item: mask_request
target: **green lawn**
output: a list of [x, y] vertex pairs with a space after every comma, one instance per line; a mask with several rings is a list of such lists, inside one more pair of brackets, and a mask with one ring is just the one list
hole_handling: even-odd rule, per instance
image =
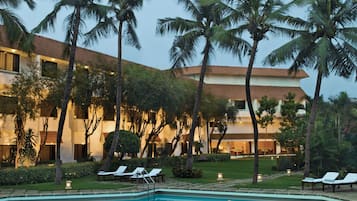
[[[83, 178], [72, 179], [72, 184], [73, 190], [90, 190], [94, 189], [98, 190], [103, 189], [117, 189], [130, 187], [131, 185], [121, 183], [118, 181], [112, 181], [108, 182], [104, 181], [97, 181], [96, 176], [92, 175], [92, 176], [83, 177]], [[60, 190], [64, 190], [65, 185], [65, 181], [63, 181], [61, 185], [57, 185], [53, 182], [48, 183], [30, 184], [15, 185], [9, 186], [1, 186], [1, 188], [6, 189], [4, 188], [11, 189], [19, 189], [34, 190], [45, 191]]]
[[[251, 178], [253, 174], [253, 159], [242, 159], [240, 160], [232, 160], [225, 162], [200, 162], [194, 163], [194, 168], [202, 169], [203, 173], [203, 178], [191, 179], [190, 178], [184, 179], [177, 179], [182, 181], [194, 183], [207, 183], [216, 182], [217, 177], [217, 173], [222, 172], [225, 180], [234, 179], [240, 179]], [[259, 172], [265, 175], [269, 175], [273, 173], [272, 166], [276, 165], [276, 161], [268, 159], [261, 158], [259, 165], [260, 165]], [[164, 172], [166, 177], [174, 178], [170, 168], [164, 168]]]
[[[163, 172], [166, 176], [166, 178], [193, 183], [209, 183], [216, 182], [218, 172], [223, 173], [225, 181], [233, 179], [248, 179], [252, 177], [253, 173], [253, 159], [243, 159], [241, 160], [234, 160], [223, 162], [198, 162], [194, 163], [194, 168], [200, 168], [203, 172], [203, 177], [201, 178], [190, 179], [174, 178], [170, 167], [163, 167]], [[130, 187], [136, 184], [121, 183], [118, 181], [97, 181], [96, 175], [90, 176], [72, 180], [73, 190], [110, 189], [117, 189]], [[286, 188], [290, 186], [299, 186], [301, 178], [297, 176], [292, 176], [288, 177], [283, 177], [269, 181], [264, 181], [256, 185], [249, 185], [251, 184], [236, 186], [239, 188]], [[64, 180], [62, 185], [56, 185], [52, 182], [48, 183], [34, 184], [27, 184], [12, 186], [2, 186], [2, 188], [21, 189], [45, 191], [48, 190], [63, 190], [65, 185]], [[259, 172], [264, 175], [269, 175], [275, 173], [272, 170], [272, 166], [276, 165], [276, 161], [268, 159], [260, 158], [260, 168]]]
[[257, 183], [259, 184], [254, 185], [250, 183], [248, 184], [243, 184], [237, 185], [237, 188], [252, 188], [271, 189], [280, 189], [299, 188], [300, 190], [302, 175], [292, 175], [290, 176], [283, 176], [275, 179], [267, 180]]

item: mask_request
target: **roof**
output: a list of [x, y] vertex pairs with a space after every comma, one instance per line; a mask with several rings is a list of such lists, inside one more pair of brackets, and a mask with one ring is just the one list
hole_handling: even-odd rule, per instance
[[[81, 64], [98, 66], [99, 67], [106, 68], [110, 67], [108, 65], [112, 66], [113, 69], [117, 62], [117, 58], [112, 56], [101, 53], [91, 50], [77, 46], [76, 53], [76, 62]], [[44, 56], [64, 60], [69, 60], [63, 55], [66, 44], [52, 39], [37, 35], [35, 35], [33, 43], [35, 47], [34, 53]], [[7, 39], [4, 29], [4, 26], [0, 26], [0, 46], [17, 49], [19, 49], [17, 44], [11, 45]], [[154, 68], [149, 67], [129, 61], [123, 59], [122, 61], [124, 65], [127, 64], [134, 64], [142, 66], [149, 69], [154, 69]]]
[[[251, 89], [251, 93], [252, 99], [259, 99], [264, 96], [267, 96], [271, 98], [273, 97], [279, 100], [283, 100], [288, 93], [289, 92], [294, 93], [296, 96], [296, 100], [300, 100], [304, 99], [306, 95], [304, 91], [299, 87], [287, 87], [265, 86], [251, 86], [250, 89]], [[237, 100], [246, 100], [245, 87], [244, 85], [225, 85], [205, 84], [204, 87], [205, 92], [211, 93], [212, 95], [217, 96], [223, 98], [227, 98]]]
[[[252, 72], [252, 76], [257, 77], [261, 76], [266, 77], [287, 77], [300, 78], [300, 79], [309, 77], [308, 76], [308, 75], [305, 71], [301, 70], [300, 70], [295, 73], [289, 74], [289, 73], [288, 69], [276, 68], [270, 68], [254, 67]], [[247, 68], [245, 67], [231, 66], [208, 66], [207, 68], [206, 75], [226, 75], [241, 76], [245, 76], [246, 74]], [[180, 76], [186, 76], [200, 74], [200, 72], [201, 66], [194, 66], [192, 67], [186, 67], [176, 70], [177, 75]]]

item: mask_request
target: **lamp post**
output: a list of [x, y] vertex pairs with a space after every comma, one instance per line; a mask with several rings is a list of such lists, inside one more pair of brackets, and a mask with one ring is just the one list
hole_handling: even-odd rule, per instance
[[217, 175], [217, 181], [220, 182], [224, 181], [223, 175], [224, 174], [219, 172]]
[[71, 190], [72, 188], [72, 181], [70, 180], [66, 180], [65, 189], [66, 190]]

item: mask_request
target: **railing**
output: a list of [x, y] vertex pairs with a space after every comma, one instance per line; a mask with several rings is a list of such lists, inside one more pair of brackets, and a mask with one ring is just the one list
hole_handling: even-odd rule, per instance
[[[149, 174], [146, 170], [142, 171], [144, 172], [138, 173], [138, 178], [142, 177], [144, 182], [147, 184], [148, 199], [149, 201], [151, 200], [155, 200], [155, 183], [156, 183], [155, 181]], [[150, 188], [150, 184], [153, 184], [153, 188], [151, 190]], [[151, 195], [153, 196], [150, 196]]]

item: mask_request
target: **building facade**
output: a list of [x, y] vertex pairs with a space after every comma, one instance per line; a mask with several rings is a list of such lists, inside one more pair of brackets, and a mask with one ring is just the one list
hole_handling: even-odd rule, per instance
[[[238, 109], [236, 120], [235, 122], [227, 121], [227, 132], [219, 147], [219, 152], [229, 153], [234, 156], [245, 154], [254, 154], [253, 129], [247, 104], [245, 93], [245, 80], [246, 68], [242, 67], [216, 66], [209, 66], [204, 81], [204, 90], [212, 94], [217, 97], [225, 98]], [[277, 154], [286, 152], [281, 147], [274, 137], [279, 131], [281, 115], [280, 116], [281, 105], [285, 97], [289, 92], [295, 94], [295, 101], [306, 106], [305, 93], [300, 86], [300, 80], [308, 77], [304, 71], [299, 71], [290, 75], [287, 69], [269, 68], [260, 68], [254, 67], [251, 79], [251, 94], [254, 110], [257, 111], [260, 105], [259, 100], [264, 96], [277, 100], [278, 104], [273, 122], [273, 124], [263, 128], [258, 125], [259, 135], [258, 149], [260, 154]], [[179, 76], [197, 80], [199, 79], [200, 67], [189, 67], [179, 71]], [[211, 142], [211, 148], [215, 148], [220, 137], [218, 128], [212, 127], [208, 129], [210, 133], [208, 137]], [[304, 109], [297, 112], [301, 115], [305, 114]]]
[[[251, 154], [254, 149], [252, 141], [253, 135], [248, 110], [246, 105], [244, 88], [245, 68], [239, 67], [210, 66], [205, 79], [205, 90], [218, 97], [226, 98], [239, 108], [236, 122], [229, 123], [228, 132], [220, 147], [220, 151], [230, 153], [234, 155], [245, 154]], [[0, 31], [0, 103], [6, 105], [14, 102], [13, 97], [7, 97], [5, 94], [17, 74], [23, 73], [34, 67], [42, 76], [50, 76], [50, 71], [67, 68], [68, 63], [63, 53], [66, 44], [40, 36], [36, 36], [34, 41], [35, 51], [29, 54], [20, 50], [15, 46], [9, 44], [3, 31]], [[305, 94], [300, 87], [300, 80], [308, 76], [305, 72], [300, 71], [293, 76], [288, 75], [288, 71], [284, 69], [255, 68], [252, 77], [252, 94], [255, 109], [259, 107], [258, 99], [265, 95], [278, 99], [280, 104], [277, 109], [277, 121], [266, 129], [260, 129], [260, 135], [259, 148], [262, 154], [269, 153], [281, 153], [280, 147], [276, 142], [273, 135], [278, 131], [279, 109], [284, 96], [289, 92], [296, 93], [296, 101], [306, 104], [304, 98]], [[69, 103], [61, 145], [61, 159], [65, 162], [73, 162], [85, 157], [89, 153], [97, 160], [101, 160], [103, 156], [103, 145], [106, 135], [114, 130], [115, 124], [114, 113], [112, 112], [112, 118], [104, 118], [89, 139], [88, 153], [84, 152], [85, 136], [84, 118], [79, 114], [75, 104]], [[45, 144], [40, 155], [41, 161], [50, 161], [55, 159], [55, 147], [60, 110], [56, 108], [48, 118], [40, 111], [36, 120], [27, 120], [25, 124], [25, 130], [32, 129], [36, 137], [38, 150], [41, 143]], [[11, 162], [16, 152], [14, 116], [12, 112], [2, 107], [0, 122], [0, 156], [2, 162]], [[116, 58], [83, 48], [77, 48], [76, 65], [97, 66], [109, 72], [115, 66]], [[167, 126], [150, 146], [145, 156], [155, 156], [159, 148], [171, 147], [170, 142], [177, 132]], [[212, 140], [212, 147], [217, 143], [218, 136], [216, 128], [197, 128], [195, 135], [195, 141], [200, 141], [203, 145], [201, 152], [208, 152], [208, 142]], [[200, 67], [186, 67], [177, 76], [197, 80], [199, 76]], [[174, 152], [175, 156], [186, 153], [187, 138], [183, 137]], [[43, 126], [46, 118], [48, 122], [48, 130], [46, 139]], [[98, 111], [98, 115], [107, 116], [104, 109]], [[122, 122], [122, 129], [128, 129], [128, 122]], [[141, 146], [145, 144], [145, 135], [141, 140]], [[123, 61], [124, 66], [134, 62]], [[188, 129], [182, 132], [187, 135]], [[206, 134], [209, 129], [212, 133]], [[144, 65], [143, 68], [151, 68]], [[92, 113], [89, 108], [88, 113]]]

